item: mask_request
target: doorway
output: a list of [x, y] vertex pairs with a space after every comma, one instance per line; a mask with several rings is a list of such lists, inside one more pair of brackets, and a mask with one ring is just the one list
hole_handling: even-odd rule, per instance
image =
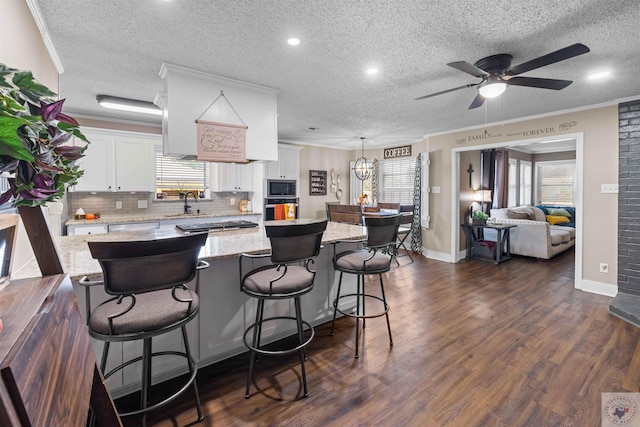
[[[460, 223], [459, 213], [460, 197], [460, 152], [473, 151], [496, 148], [503, 148], [523, 146], [550, 142], [559, 138], [536, 138], [481, 145], [453, 148], [451, 159], [452, 163], [451, 168], [452, 174], [451, 178], [452, 186], [451, 209], [451, 250], [450, 259], [454, 262], [459, 262], [463, 257], [460, 248], [460, 236], [461, 228], [456, 225]], [[574, 139], [576, 152], [575, 179], [576, 235], [575, 240], [574, 287], [580, 289], [579, 285], [582, 281], [582, 267], [583, 213], [583, 149], [583, 133], [562, 135], [561, 139]]]

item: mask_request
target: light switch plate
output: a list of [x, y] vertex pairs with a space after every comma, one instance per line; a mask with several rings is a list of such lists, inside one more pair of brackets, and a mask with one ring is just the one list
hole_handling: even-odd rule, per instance
[[601, 184], [601, 193], [618, 193], [618, 184]]
[[138, 200], [138, 208], [147, 208], [147, 200]]
[[116, 209], [122, 209], [122, 201], [116, 201]]

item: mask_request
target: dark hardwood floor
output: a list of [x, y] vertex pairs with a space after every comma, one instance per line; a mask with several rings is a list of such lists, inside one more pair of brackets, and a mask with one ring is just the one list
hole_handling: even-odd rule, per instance
[[[390, 349], [384, 317], [368, 320], [359, 359], [354, 359], [355, 332], [353, 319], [339, 319], [335, 336], [329, 336], [330, 323], [316, 327], [317, 335], [308, 348], [307, 370], [310, 397], [302, 400], [297, 356], [262, 359], [257, 366], [252, 398], [245, 400], [244, 391], [248, 358], [246, 354], [200, 370], [198, 384], [205, 414], [204, 426], [552, 426], [599, 426], [601, 422], [601, 392], [638, 391], [640, 383], [640, 330], [606, 313], [610, 298], [574, 290], [573, 251], [547, 262], [518, 257], [499, 265], [474, 261], [452, 264], [416, 257], [416, 263], [406, 265], [407, 257], [401, 258], [402, 266], [393, 268], [385, 277], [385, 288], [391, 307], [390, 313], [394, 344]], [[189, 425], [196, 417], [192, 393], [187, 393], [174, 404], [149, 416], [150, 425], [163, 427]], [[137, 425], [137, 419], [129, 419], [126, 425]]]

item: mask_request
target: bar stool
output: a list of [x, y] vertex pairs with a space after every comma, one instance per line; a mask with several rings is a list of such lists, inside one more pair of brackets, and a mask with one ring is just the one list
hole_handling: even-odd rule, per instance
[[[260, 354], [270, 356], [284, 355], [299, 352], [304, 393], [302, 397], [308, 397], [308, 392], [304, 362], [306, 358], [305, 348], [314, 337], [314, 329], [310, 324], [302, 319], [300, 304], [300, 296], [310, 292], [313, 288], [316, 272], [309, 267], [320, 252], [322, 236], [327, 226], [327, 220], [303, 224], [265, 225], [266, 234], [271, 244], [271, 253], [263, 255], [242, 254], [240, 258], [241, 291], [251, 297], [258, 299], [255, 322], [246, 329], [243, 336], [244, 343], [250, 351], [250, 361], [246, 387], [245, 398], [250, 398], [250, 385], [252, 380], [256, 355]], [[262, 346], [261, 336], [264, 323], [280, 320], [294, 320], [297, 327], [298, 345], [284, 350], [269, 350]], [[264, 318], [264, 300], [277, 300], [294, 298], [295, 316], [279, 316]], [[253, 269], [243, 276], [243, 259], [253, 259], [270, 257], [271, 264]], [[305, 341], [304, 334], [304, 326], [310, 331], [310, 336]], [[252, 332], [252, 340], [248, 343], [247, 336]]]
[[[389, 335], [390, 346], [393, 346], [392, 337], [388, 313], [389, 309], [385, 295], [382, 274], [390, 270], [391, 262], [395, 253], [395, 247], [400, 219], [400, 215], [380, 217], [365, 217], [365, 224], [367, 231], [367, 238], [364, 248], [356, 250], [350, 250], [336, 254], [333, 261], [335, 269], [340, 271], [340, 275], [336, 299], [333, 302], [334, 311], [331, 329], [331, 335], [333, 335], [337, 312], [356, 319], [356, 335], [355, 358], [359, 358], [359, 322], [362, 318], [364, 328], [366, 319], [385, 316]], [[355, 293], [341, 295], [342, 278], [344, 273], [357, 274], [357, 288]], [[378, 275], [380, 281], [381, 297], [365, 292], [364, 279], [365, 275]], [[355, 312], [344, 311], [338, 307], [341, 299], [356, 296], [356, 308]], [[382, 302], [382, 309], [373, 314], [366, 314], [365, 303], [367, 299]]]
[[[141, 396], [140, 409], [119, 414], [123, 416], [142, 415], [141, 425], [146, 426], [146, 413], [169, 403], [191, 387], [195, 396], [198, 421], [202, 421], [203, 417], [196, 381], [197, 367], [191, 353], [185, 325], [199, 313], [199, 269], [209, 267], [205, 261], [198, 262], [198, 255], [207, 238], [207, 232], [172, 238], [141, 241], [90, 241], [88, 244], [92, 257], [99, 260], [103, 273], [103, 281], [90, 281], [86, 276], [79, 281], [85, 287], [87, 319], [90, 336], [105, 342], [100, 366], [105, 378], [138, 361], [142, 361]], [[152, 359], [159, 356], [180, 356], [186, 358], [189, 377], [182, 387], [170, 396], [157, 403], [149, 404], [149, 394], [152, 384]], [[143, 339], [143, 354], [116, 367], [108, 372], [104, 372], [111, 342], [124, 342]], [[181, 328], [184, 351], [152, 352], [152, 338], [176, 329]], [[114, 296], [91, 310], [90, 291], [89, 286], [103, 284], [105, 292]], [[185, 285], [197, 276], [195, 291]]]

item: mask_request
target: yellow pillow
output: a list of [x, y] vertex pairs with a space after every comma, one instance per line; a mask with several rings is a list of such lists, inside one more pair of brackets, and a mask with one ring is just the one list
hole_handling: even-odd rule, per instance
[[546, 215], [546, 219], [550, 224], [554, 225], [557, 224], [568, 223], [571, 221], [566, 216], [548, 215]]

